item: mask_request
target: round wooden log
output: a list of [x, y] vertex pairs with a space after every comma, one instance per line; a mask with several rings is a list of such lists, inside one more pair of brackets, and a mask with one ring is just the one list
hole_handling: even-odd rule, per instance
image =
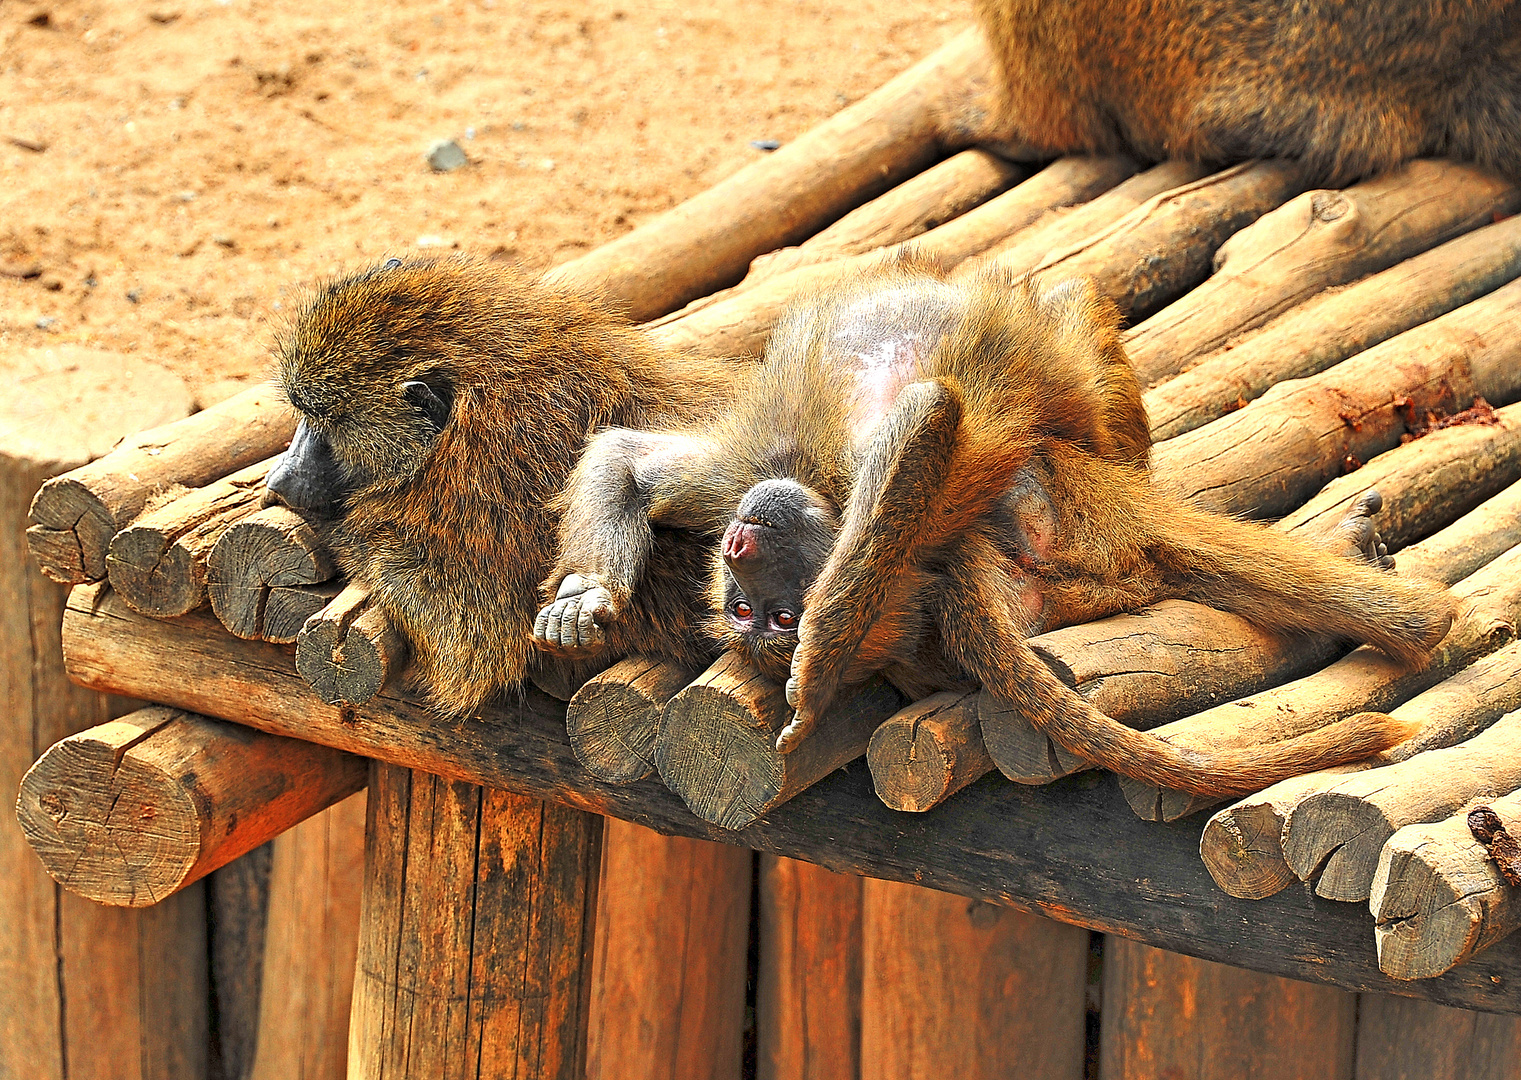
[[[300, 634], [307, 623], [323, 611], [342, 591], [346, 584], [338, 579], [317, 584], [272, 586], [268, 591], [263, 610], [260, 639], [277, 644], [290, 644], [298, 641]], [[390, 630], [388, 622], [381, 629]]]
[[[1412, 979], [1436, 977], [1467, 960], [1521, 926], [1521, 903], [1482, 843], [1473, 836], [1465, 811], [1437, 821], [1409, 824], [1390, 836], [1379, 853], [1368, 904], [1375, 918], [1375, 938], [1381, 970], [1395, 978]], [[1521, 791], [1486, 802], [1507, 828], [1521, 835]]]
[[1468, 408], [1477, 395], [1498, 403], [1521, 397], [1521, 282], [1514, 282], [1482, 298], [1387, 341], [1320, 374], [1287, 385], [1210, 424], [1153, 446], [1153, 470], [1186, 498], [1221, 512], [1260, 517], [1278, 517], [1297, 507], [1344, 470], [1349, 459], [1364, 461], [1397, 445], [1413, 417]]
[[866, 755], [876, 793], [885, 805], [900, 811], [923, 813], [995, 768], [986, 750], [978, 722], [978, 695], [946, 692], [930, 696], [899, 711], [882, 723], [871, 736]]
[[626, 235], [549, 272], [548, 281], [602, 284], [603, 292], [626, 302], [631, 319], [644, 322], [740, 279], [755, 256], [802, 241], [856, 207], [931, 164], [948, 150], [959, 150], [981, 140], [996, 109], [997, 75], [985, 42], [978, 31], [968, 30], [892, 81], [781, 149], [756, 161], [715, 186]]
[[99, 903], [135, 907], [154, 904], [365, 785], [365, 759], [316, 745], [270, 735], [194, 714], [155, 706], [63, 739], [38, 759], [22, 781], [17, 811], [27, 838], [50, 875], [64, 887]]
[[760, 858], [759, 901], [759, 950], [756, 995], [757, 1077], [817, 1080], [860, 1076], [860, 1031], [862, 980], [862, 876], [832, 872], [812, 863], [763, 853]]
[[1521, 715], [1520, 711], [1495, 721], [1489, 728], [1458, 745], [1426, 752], [1400, 763], [1359, 772], [1297, 802], [1285, 822], [1282, 844], [1287, 862], [1301, 880], [1314, 881], [1316, 893], [1329, 899], [1353, 902], [1367, 899], [1383, 843], [1404, 825], [1443, 819], [1474, 800], [1485, 801], [1521, 788]]
[[1059, 208], [1049, 212], [1029, 227], [1009, 236], [966, 264], [962, 269], [969, 269], [988, 259], [997, 258], [1001, 266], [1015, 273], [1035, 268], [1052, 252], [1067, 249], [1104, 230], [1149, 200], [1180, 187], [1191, 184], [1208, 174], [1208, 169], [1193, 162], [1167, 161], [1128, 178], [1110, 190], [1081, 205], [1069, 209]]
[[684, 1080], [736, 1080], [742, 1073], [753, 856], [747, 849], [682, 837], [664, 836], [634, 824], [612, 819], [605, 821], [589, 1005], [587, 1077], [665, 1077]]
[[[1363, 710], [1385, 711], [1452, 675], [1475, 660], [1498, 650], [1515, 637], [1517, 620], [1521, 620], [1521, 546], [1511, 550], [1454, 586], [1453, 593], [1468, 603], [1424, 669], [1408, 670], [1378, 650], [1364, 646], [1324, 669], [1289, 684], [1216, 707], [1153, 730], [1155, 734], [1186, 746], [1215, 747], [1252, 745], [1293, 737]], [[1135, 812], [1145, 820], [1176, 820], [1215, 804], [1211, 800], [1184, 792], [1168, 791], [1121, 777], [1121, 787]]]
[[283, 506], [270, 506], [227, 527], [213, 547], [207, 563], [207, 590], [213, 611], [229, 632], [247, 639], [294, 641], [301, 625], [288, 637], [278, 637], [291, 628], [277, 625], [268, 628], [277, 638], [266, 637], [266, 606], [274, 589], [327, 583], [337, 573], [333, 559], [313, 525], [297, 513]]
[[365, 1080], [431, 1080], [453, 1076], [513, 1076], [530, 1080], [585, 1076], [588, 1002], [603, 818], [595, 814], [376, 762], [368, 795], [363, 896], [349, 1037], [348, 1076]]
[[[1380, 537], [1393, 552], [1453, 522], [1521, 480], [1521, 403], [1489, 413], [1489, 418], [1437, 430], [1378, 455], [1356, 471], [1331, 481], [1312, 499], [1280, 520], [1278, 528], [1310, 537], [1326, 533], [1344, 519], [1362, 493], [1374, 487], [1384, 496], [1384, 506], [1375, 519]], [[1507, 523], [1497, 519], [1494, 524], [1503, 529]], [[1513, 518], [1509, 524], [1520, 531]]]
[[1305, 192], [1225, 240], [1215, 255], [1212, 277], [1125, 335], [1126, 351], [1142, 386], [1151, 386], [1189, 367], [1191, 361], [1326, 289], [1346, 284], [1512, 213], [1521, 205], [1521, 191], [1494, 173], [1451, 161], [1419, 160], [1344, 189]]
[[1192, 369], [1145, 392], [1143, 398], [1155, 442], [1186, 433], [1245, 405], [1279, 382], [1313, 375], [1355, 354], [1472, 301], [1521, 275], [1521, 217], [1511, 217], [1450, 241], [1348, 287], [1316, 296], [1250, 335], [1200, 359]]
[[393, 676], [404, 670], [409, 656], [409, 645], [380, 608], [368, 605], [369, 593], [363, 587], [350, 583], [318, 612], [308, 617], [297, 636], [296, 667], [302, 677], [327, 704], [357, 706], [369, 701], [384, 688]]
[[652, 339], [677, 354], [693, 353], [709, 356], [760, 356], [777, 320], [794, 298], [878, 264], [889, 255], [909, 249], [951, 268], [1034, 222], [1054, 208], [1082, 202], [1115, 185], [1135, 170], [1134, 162], [1122, 157], [1071, 157], [1059, 159], [1024, 182], [955, 219], [893, 248], [804, 265], [764, 279], [754, 286], [711, 294], [647, 326]]
[[981, 149], [965, 150], [910, 178], [793, 247], [788, 247], [757, 256], [738, 288], [748, 288], [765, 279], [794, 268], [878, 249], [908, 241], [965, 213], [1029, 176], [1029, 170]]
[[527, 673], [527, 680], [554, 699], [568, 703], [588, 680], [610, 668], [622, 658], [615, 655], [600, 655], [584, 659], [574, 659], [539, 653]]
[[678, 694], [668, 704], [656, 742], [654, 759], [661, 778], [700, 819], [727, 829], [741, 829], [848, 762], [864, 754], [873, 730], [904, 703], [900, 694], [877, 678], [843, 695], [806, 741], [787, 755], [775, 750], [776, 735], [792, 715], [781, 687], [752, 670], [737, 654], [728, 653]]
[[[1096, 278], [1102, 291], [1113, 299], [1132, 322], [1143, 320], [1207, 278], [1215, 252], [1227, 238], [1304, 189], [1299, 167], [1282, 159], [1235, 166], [1153, 198], [1106, 229], [1065, 250], [1050, 253], [1036, 268], [1037, 275], [1048, 283], [1086, 274]], [[1027, 268], [1011, 266], [1017, 272]]]
[[[286, 448], [295, 425], [277, 390], [268, 385], [259, 385], [197, 414], [178, 420], [189, 408], [189, 393], [170, 384], [144, 388], [155, 409], [148, 429], [128, 437], [106, 455], [44, 485], [31, 505], [28, 539], [38, 563], [52, 580], [73, 584], [107, 577], [106, 557], [113, 536], [138, 516], [155, 494], [180, 486], [201, 487], [232, 472], [267, 459]], [[119, 377], [121, 358], [116, 357], [112, 378]]]
[[1350, 774], [1406, 760], [1423, 751], [1458, 744], [1478, 733], [1505, 713], [1521, 707], [1521, 642], [1513, 642], [1390, 711], [1395, 718], [1423, 725], [1414, 737], [1368, 760], [1285, 780], [1215, 813], [1206, 824], [1200, 842], [1200, 855], [1213, 878], [1226, 893], [1245, 899], [1263, 899], [1300, 880], [1285, 858], [1282, 843], [1285, 823], [1291, 811], [1304, 799], [1331, 787]]
[[589, 678], [569, 700], [566, 720], [571, 749], [588, 772], [606, 782], [618, 784], [630, 783], [650, 775], [655, 769], [655, 745], [662, 715], [669, 700], [692, 681], [695, 673], [665, 660], [632, 656]]
[[275, 458], [233, 473], [142, 515], [112, 538], [106, 557], [107, 572], [113, 588], [134, 610], [157, 617], [172, 617], [186, 613], [206, 601], [206, 564], [215, 541], [235, 522], [258, 510], [265, 492], [264, 480]]

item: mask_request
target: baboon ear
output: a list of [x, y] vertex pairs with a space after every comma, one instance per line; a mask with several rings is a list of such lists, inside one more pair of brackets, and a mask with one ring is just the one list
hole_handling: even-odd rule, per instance
[[423, 413], [437, 432], [441, 432], [450, 419], [454, 396], [453, 386], [442, 376], [431, 376], [424, 379], [407, 381], [403, 385], [404, 396]]

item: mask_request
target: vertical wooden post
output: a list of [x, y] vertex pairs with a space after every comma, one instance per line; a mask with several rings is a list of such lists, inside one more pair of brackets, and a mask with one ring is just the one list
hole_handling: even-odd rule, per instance
[[1105, 943], [1100, 1074], [1107, 1080], [1154, 1080], [1168, 1075], [1192, 1080], [1351, 1080], [1353, 1068], [1357, 995], [1333, 987], [1310, 984], [1171, 953], [1109, 935]]
[[349, 1076], [366, 1080], [450, 1080], [469, 1077], [578, 1078], [584, 1073], [590, 960], [603, 820], [598, 815], [375, 762], [369, 787], [363, 896], [349, 1041]]
[[199, 883], [151, 909], [107, 909], [63, 891], [49, 878], [26, 843], [13, 811], [21, 776], [51, 743], [124, 712], [107, 698], [69, 684], [63, 670], [59, 635], [66, 589], [45, 580], [30, 559], [25, 534], [29, 504], [44, 479], [88, 462], [129, 432], [184, 416], [190, 396], [176, 376], [130, 358], [64, 346], [4, 357], [10, 388], [0, 404], [0, 808], [0, 1018], [0, 1076], [47, 1080], [100, 1075], [138, 1080], [205, 1076], [208, 996], [204, 889]]
[[1363, 993], [1358, 1005], [1356, 1080], [1509, 1080], [1521, 1074], [1521, 1017], [1474, 1012], [1391, 995]]
[[597, 914], [588, 1040], [588, 1077], [594, 1080], [740, 1080], [753, 855], [750, 850], [702, 840], [663, 836], [634, 824], [608, 818], [604, 826], [603, 862]]
[[1089, 932], [1011, 909], [906, 884], [867, 879], [863, 888], [863, 969], [861, 1074], [864, 1080], [982, 1080], [1016, 1075], [1025, 1080], [1079, 1080], [1083, 1076], [1085, 1033], [1084, 998]]
[[806, 862], [769, 855], [761, 855], [759, 965], [757, 995], [757, 1080], [859, 1080], [861, 1073], [862, 912], [863, 878], [835, 873]]
[[256, 1051], [249, 1080], [344, 1080], [347, 1064], [347, 1045], [363, 883], [366, 793], [360, 792], [297, 825], [274, 840]]

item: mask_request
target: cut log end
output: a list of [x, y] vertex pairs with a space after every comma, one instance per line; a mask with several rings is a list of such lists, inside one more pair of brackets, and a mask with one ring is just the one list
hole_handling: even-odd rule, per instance
[[28, 543], [34, 558], [45, 575], [58, 583], [70, 585], [102, 580], [107, 576], [106, 556], [117, 526], [110, 512], [87, 487], [68, 475], [47, 481], [32, 500], [30, 515], [33, 524], [27, 530]]
[[655, 744], [663, 711], [668, 701], [694, 678], [691, 672], [664, 661], [637, 657], [624, 660], [585, 681], [569, 700], [566, 719], [570, 745], [578, 761], [596, 778], [615, 784], [632, 783], [653, 773], [655, 766]]
[[411, 652], [406, 640], [379, 608], [368, 607], [368, 592], [350, 583], [317, 612], [310, 614], [295, 637], [297, 672], [326, 704], [357, 707], [373, 699], [405, 666]]
[[113, 587], [128, 605], [138, 612], [156, 617], [170, 617], [182, 615], [198, 606], [205, 598], [204, 567], [196, 564], [189, 551], [172, 545], [170, 540], [157, 530], [129, 528], [116, 536], [110, 546], [106, 559], [106, 568]]
[[207, 590], [214, 613], [231, 633], [247, 639], [265, 639], [267, 618], [273, 613], [276, 623], [269, 630], [287, 642], [295, 638], [287, 621], [289, 605], [301, 603], [298, 597], [276, 597], [273, 612], [269, 610], [272, 589], [320, 584], [334, 577], [335, 567], [315, 528], [294, 511], [279, 506], [263, 509], [229, 527], [215, 543], [207, 564]]
[[733, 687], [693, 684], [677, 695], [679, 706], [673, 701], [674, 721], [656, 742], [656, 764], [662, 778], [699, 818], [726, 829], [742, 829], [782, 802], [792, 758], [775, 750], [776, 734], [788, 714], [781, 688], [767, 684], [768, 692], [743, 696]]
[[1215, 814], [1205, 826], [1200, 843], [1200, 855], [1213, 880], [1229, 895], [1244, 899], [1264, 899], [1277, 893], [1297, 880], [1284, 859], [1281, 846], [1282, 821], [1271, 807], [1259, 804], [1227, 808]]
[[977, 696], [942, 692], [900, 711], [878, 727], [869, 742], [867, 758], [877, 796], [890, 808], [907, 812], [922, 812], [933, 808], [993, 768], [993, 763], [983, 745], [977, 717]]

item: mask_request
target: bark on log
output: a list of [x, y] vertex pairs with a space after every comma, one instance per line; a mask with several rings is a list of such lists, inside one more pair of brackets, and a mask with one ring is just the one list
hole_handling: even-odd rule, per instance
[[[337, 568], [316, 527], [296, 512], [282, 506], [271, 506], [243, 519], [226, 529], [213, 547], [207, 565], [207, 589], [213, 611], [225, 627], [236, 636], [285, 644], [296, 640], [305, 619], [291, 627], [289, 611], [309, 608], [313, 598], [275, 596], [283, 590], [311, 593], [302, 587], [322, 584], [332, 579]], [[268, 618], [270, 607], [277, 618]]]
[[1505, 713], [1521, 707], [1521, 642], [1513, 642], [1390, 711], [1398, 719], [1422, 723], [1422, 729], [1411, 739], [1365, 761], [1285, 780], [1215, 813], [1206, 825], [1200, 843], [1200, 854], [1213, 879], [1230, 895], [1253, 900], [1270, 896], [1298, 880], [1284, 856], [1282, 841], [1285, 820], [1299, 802], [1336, 784], [1349, 774], [1406, 760], [1426, 750], [1454, 745], [1476, 734]]
[[590, 960], [603, 820], [593, 814], [376, 762], [368, 796], [363, 897], [348, 1052], [349, 1076], [361, 1080], [452, 1080], [477, 1077], [568, 1078], [585, 1074]]
[[571, 283], [603, 282], [605, 293], [628, 304], [631, 318], [643, 322], [739, 280], [755, 256], [799, 242], [944, 155], [989, 136], [997, 105], [995, 64], [979, 31], [968, 30], [903, 74], [794, 141], [638, 229], [549, 272], [547, 280]]
[[[153, 910], [107, 909], [60, 889], [38, 863], [12, 813], [0, 814], [0, 1023], [0, 1070], [33, 1080], [106, 1075], [131, 1080], [204, 1076], [209, 1032], [205, 889], [195, 885]], [[44, 481], [106, 452], [116, 440], [137, 427], [182, 414], [189, 400], [178, 380], [129, 358], [61, 347], [5, 355], [6, 372], [26, 391], [0, 400], [0, 626], [0, 789], [9, 801], [34, 759], [52, 743], [131, 709], [123, 702], [70, 684], [59, 645], [66, 590], [34, 572], [28, 553], [27, 512]]]
[[1521, 218], [1513, 217], [1469, 233], [1346, 288], [1316, 296], [1243, 339], [1199, 359], [1194, 367], [1143, 394], [1154, 442], [1179, 436], [1246, 405], [1278, 382], [1312, 376], [1349, 357], [1478, 298], [1521, 275]]
[[1127, 352], [1142, 386], [1151, 386], [1186, 369], [1192, 361], [1322, 291], [1354, 281], [1512, 213], [1521, 205], [1521, 191], [1494, 173], [1476, 167], [1443, 160], [1419, 160], [1341, 190], [1307, 191], [1228, 238], [1214, 255], [1214, 274], [1200, 286], [1124, 335]]
[[883, 722], [871, 736], [866, 756], [877, 795], [888, 807], [905, 812], [925, 812], [995, 768], [985, 748], [978, 719], [978, 694], [938, 693], [904, 708]]
[[409, 645], [380, 608], [368, 605], [368, 590], [351, 582], [328, 604], [305, 622], [296, 638], [296, 667], [299, 674], [326, 704], [357, 706], [369, 701], [406, 667], [409, 656]]
[[738, 1080], [741, 1075], [753, 859], [749, 851], [700, 840], [663, 836], [633, 824], [610, 819], [604, 825], [603, 854], [592, 971], [586, 1076], [591, 1077], [639, 1077], [654, 1080]]
[[1354, 1080], [1427, 1080], [1450, 1077], [1465, 1080], [1511, 1080], [1516, 1074], [1516, 1061], [1521, 1058], [1521, 1021], [1514, 1017], [1458, 1009], [1387, 994], [1369, 993], [1361, 996], [1358, 1006], [1357, 1069]]
[[878, 677], [842, 696], [818, 728], [798, 749], [784, 755], [775, 749], [776, 735], [792, 716], [781, 687], [757, 673], [735, 654], [729, 652], [669, 702], [656, 741], [655, 764], [662, 780], [700, 819], [730, 830], [742, 829], [844, 764], [864, 755], [873, 730], [887, 717], [904, 705], [903, 697]]
[[365, 782], [365, 759], [295, 740], [258, 733], [234, 724], [155, 705], [62, 740], [44, 753], [23, 778], [16, 810], [27, 839], [48, 873], [67, 889], [100, 903], [131, 907], [150, 906], [361, 788]]
[[572, 750], [589, 773], [606, 782], [620, 784], [641, 780], [655, 770], [655, 741], [666, 704], [698, 674], [662, 659], [634, 657], [622, 661], [588, 680], [569, 701], [565, 720]]
[[1109, 1080], [1154, 1080], [1174, 1076], [1200, 1080], [1343, 1080], [1351, 1076], [1356, 1046], [1357, 997], [1334, 988], [1297, 982], [1162, 951], [1111, 935], [1105, 940], [1099, 1074]]
[[[1521, 403], [1494, 411], [1494, 422], [1464, 424], [1438, 430], [1382, 453], [1357, 470], [1331, 481], [1314, 497], [1277, 523], [1283, 531], [1309, 536], [1324, 535], [1345, 517], [1358, 497], [1371, 487], [1385, 494], [1385, 505], [1375, 520], [1380, 537], [1395, 552], [1460, 518], [1521, 480]], [[1492, 523], [1499, 528], [1516, 527], [1514, 517], [1508, 522], [1498, 515]], [[1510, 510], [1519, 509], [1520, 494], [1510, 500]]]
[[1029, 227], [1007, 237], [964, 265], [963, 271], [969, 271], [988, 259], [997, 258], [1000, 266], [1016, 274], [1032, 270], [1053, 252], [1065, 250], [1104, 230], [1149, 200], [1208, 176], [1208, 168], [1192, 162], [1167, 161], [1128, 178], [1110, 190], [1079, 206], [1053, 209]]
[[1031, 1080], [1081, 1080], [1084, 1056], [1084, 1002], [1089, 936], [1083, 929], [908, 884], [869, 880], [863, 885], [863, 969], [861, 1037], [861, 1080], [892, 1080], [936, 1076], [984, 1080], [1014, 1075]]
[[646, 327], [653, 341], [675, 353], [730, 357], [760, 356], [775, 324], [792, 299], [880, 263], [892, 255], [908, 249], [951, 268], [1033, 223], [1054, 208], [1085, 201], [1115, 185], [1135, 170], [1134, 162], [1124, 157], [1069, 157], [1058, 160], [1014, 188], [967, 213], [902, 245], [801, 267], [770, 277], [751, 287], [710, 294]]
[[[1154, 733], [1185, 746], [1238, 747], [1289, 738], [1363, 710], [1387, 710], [1452, 675], [1466, 665], [1501, 648], [1516, 637], [1516, 624], [1521, 618], [1521, 548], [1517, 546], [1454, 586], [1452, 592], [1468, 603], [1425, 669], [1409, 671], [1379, 651], [1365, 645], [1323, 670], [1289, 684], [1216, 707], [1159, 728]], [[1121, 787], [1131, 805], [1144, 820], [1173, 821], [1213, 805], [1209, 799], [1162, 789], [1121, 778]]]
[[1297, 507], [1344, 470], [1349, 459], [1361, 462], [1396, 446], [1412, 420], [1432, 411], [1452, 413], [1470, 406], [1476, 395], [1501, 405], [1521, 397], [1521, 282], [1512, 282], [1493, 293], [1379, 345], [1316, 376], [1280, 386], [1239, 411], [1153, 447], [1153, 471], [1189, 500], [1222, 512], [1276, 518]]
[[1431, 750], [1401, 762], [1356, 773], [1302, 800], [1290, 811], [1283, 832], [1283, 851], [1290, 866], [1301, 880], [1314, 880], [1316, 893], [1329, 899], [1353, 902], [1367, 899], [1384, 842], [1404, 825], [1443, 819], [1473, 802], [1495, 799], [1521, 787], [1521, 711], [1496, 720], [1490, 727], [1458, 745]]
[[347, 1043], [355, 967], [363, 877], [366, 794], [359, 793], [298, 824], [274, 840], [256, 1048], [248, 1080], [344, 1080], [347, 1073]]
[[42, 486], [31, 506], [28, 539], [37, 562], [52, 580], [69, 584], [100, 580], [107, 576], [106, 558], [112, 537], [141, 513], [154, 495], [184, 487], [202, 487], [234, 471], [260, 462], [285, 449], [295, 425], [277, 390], [267, 384], [258, 386], [192, 416], [164, 422], [189, 410], [188, 396], [154, 417], [158, 424], [124, 439], [112, 452]]
[[[1414, 979], [1435, 977], [1466, 961], [1521, 926], [1521, 905], [1482, 844], [1472, 836], [1464, 811], [1442, 820], [1407, 825], [1391, 836], [1379, 854], [1368, 904], [1375, 918], [1375, 937], [1381, 970], [1395, 978]], [[1521, 792], [1485, 801], [1508, 828], [1521, 828]]]
[[265, 492], [264, 481], [274, 459], [235, 472], [142, 515], [111, 539], [105, 562], [112, 587], [134, 610], [157, 617], [172, 617], [186, 613], [206, 601], [206, 564], [213, 546], [227, 528], [258, 509]]
[[758, 964], [756, 1010], [758, 1080], [835, 1080], [861, 1076], [862, 907], [864, 879], [856, 875], [835, 873], [809, 862], [764, 854], [760, 855]]
[[863, 253], [905, 242], [961, 216], [1028, 177], [1030, 170], [979, 148], [961, 152], [910, 178], [793, 247], [786, 247], [757, 256], [738, 289], [750, 288], [761, 281], [797, 267]]
[[1143, 320], [1202, 282], [1209, 276], [1211, 261], [1217, 249], [1230, 236], [1305, 189], [1298, 167], [1284, 159], [1238, 165], [1155, 197], [1109, 227], [1064, 251], [1051, 252], [1034, 270], [1039, 278], [1050, 283], [1084, 274], [1092, 275], [1132, 322]]

